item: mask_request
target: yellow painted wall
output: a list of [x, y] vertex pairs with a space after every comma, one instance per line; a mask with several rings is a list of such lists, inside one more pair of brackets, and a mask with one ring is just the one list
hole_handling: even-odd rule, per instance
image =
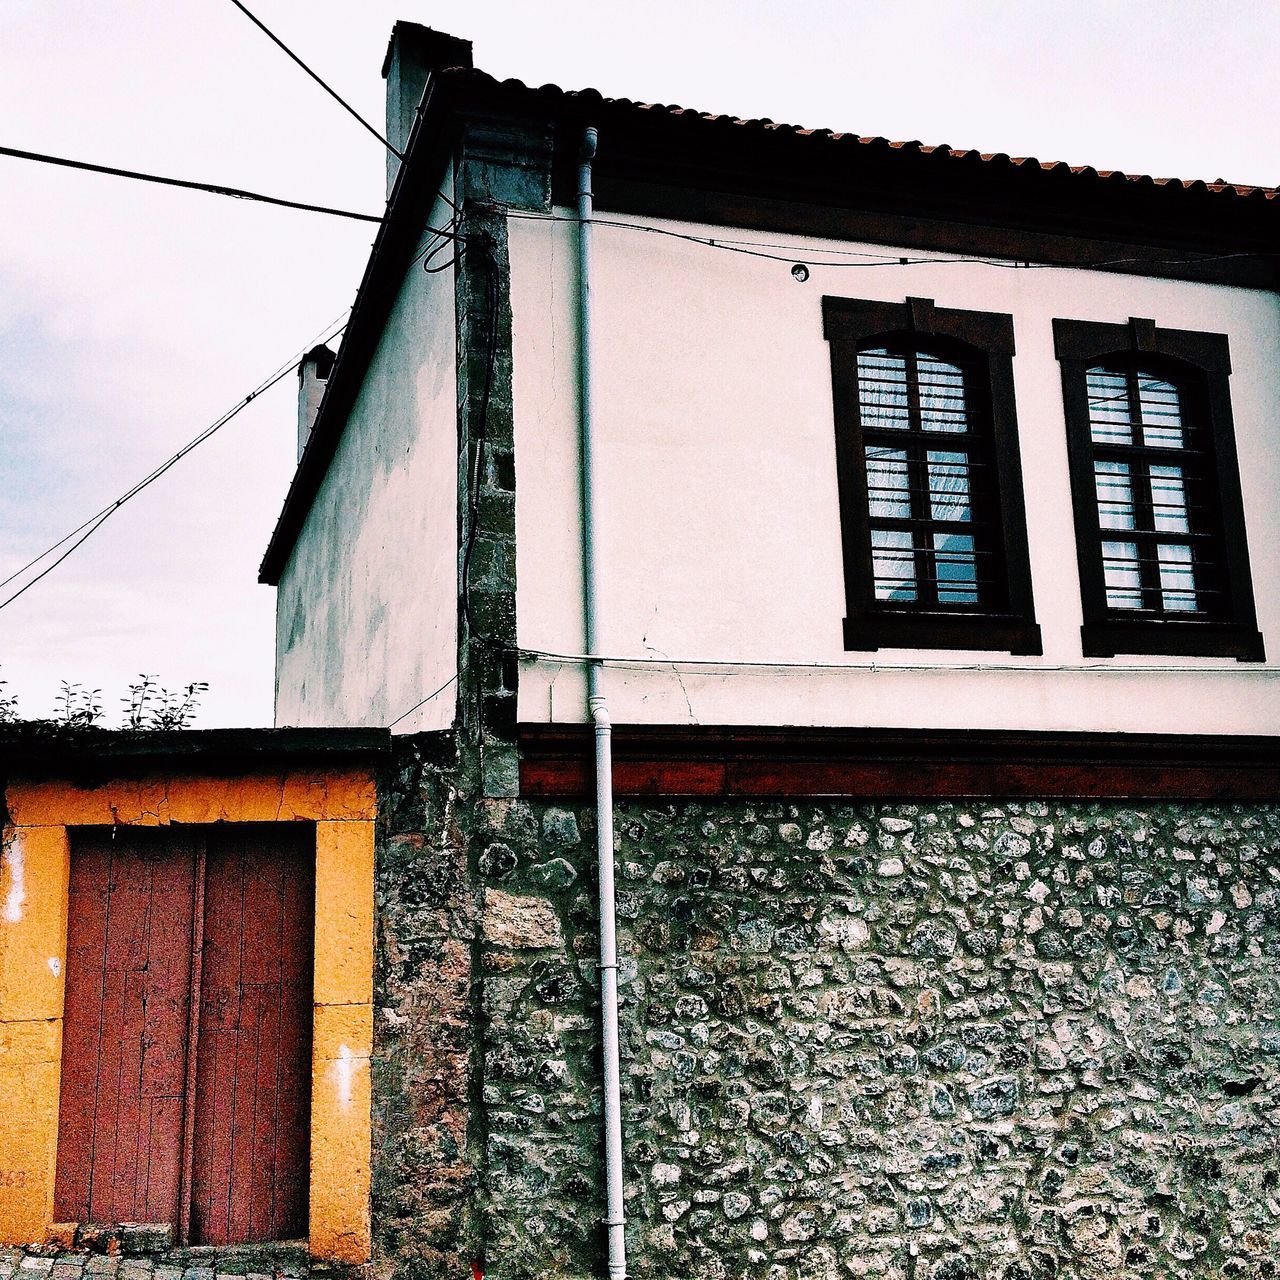
[[14, 828], [4, 833], [0, 877], [0, 1241], [13, 1242], [39, 1240], [52, 1219], [54, 1162], [56, 1148], [70, 849], [64, 827]]
[[316, 823], [316, 912], [311, 1143], [310, 1248], [313, 1256], [353, 1263], [367, 1261], [370, 1251], [369, 1185], [370, 1181], [374, 829], [377, 790], [369, 774], [361, 771], [298, 771], [265, 778], [147, 777], [81, 788], [61, 779], [11, 783], [6, 796], [11, 825], [5, 828], [0, 866], [0, 1244], [24, 1244], [44, 1239], [52, 1229], [70, 864], [68, 826], [309, 820]]
[[315, 1018], [313, 1036], [312, 1131], [310, 1190], [310, 1245], [312, 1254], [354, 1263], [367, 1260], [370, 1250], [369, 1212], [373, 957], [374, 831], [372, 822], [322, 821], [317, 823], [316, 852]]

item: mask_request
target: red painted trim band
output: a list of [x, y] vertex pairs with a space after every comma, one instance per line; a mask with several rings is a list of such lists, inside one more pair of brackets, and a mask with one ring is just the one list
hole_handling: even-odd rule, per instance
[[[826, 796], [860, 799], [927, 798], [1027, 798], [1246, 801], [1280, 800], [1280, 737], [889, 730], [814, 730], [688, 726], [616, 727], [614, 731], [614, 793], [635, 796], [752, 798]], [[519, 728], [521, 794], [530, 798], [581, 798], [593, 793], [589, 725], [524, 725]]]

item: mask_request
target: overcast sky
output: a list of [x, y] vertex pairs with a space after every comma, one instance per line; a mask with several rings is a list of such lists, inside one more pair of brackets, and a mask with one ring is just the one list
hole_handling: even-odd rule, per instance
[[[755, 117], [1151, 173], [1268, 184], [1280, 182], [1280, 120], [1273, 78], [1280, 50], [1280, 3], [1219, 1], [984, 0], [586, 3], [251, 0], [250, 7], [375, 123], [383, 123], [382, 57], [392, 21], [405, 17], [474, 40], [477, 65], [498, 75]], [[351, 302], [373, 235], [369, 225], [47, 168], [0, 156], [0, 578], [107, 504], [305, 345]], [[382, 149], [224, 0], [0, 0], [0, 144], [268, 192], [305, 201], [381, 213], [385, 166]], [[294, 455], [295, 383], [291, 376], [119, 514], [62, 566], [0, 614], [0, 673], [28, 716], [47, 713], [63, 678], [101, 687], [112, 716], [129, 680], [145, 670], [169, 685], [210, 681], [201, 726], [271, 723], [274, 591], [256, 584], [256, 570], [288, 483]]]

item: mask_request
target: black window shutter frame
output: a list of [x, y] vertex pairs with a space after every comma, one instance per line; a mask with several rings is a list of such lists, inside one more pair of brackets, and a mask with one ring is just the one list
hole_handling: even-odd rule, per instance
[[[1265, 661], [1265, 647], [1256, 620], [1229, 387], [1230, 357], [1227, 335], [1157, 328], [1150, 319], [1131, 318], [1126, 325], [1054, 319], [1055, 352], [1061, 367], [1083, 618], [1082, 649], [1085, 657], [1110, 657], [1119, 654], [1227, 657], [1243, 661]], [[1122, 364], [1144, 362], [1177, 378], [1198, 427], [1210, 444], [1212, 454], [1203, 480], [1216, 503], [1224, 570], [1220, 577], [1229, 603], [1217, 616], [1200, 619], [1129, 617], [1107, 606], [1102, 557], [1102, 537], [1094, 484], [1094, 455], [1086, 378], [1087, 369], [1110, 361]]]
[[[1005, 651], [1023, 656], [1042, 654], [1040, 630], [1036, 623], [1029, 562], [1012, 367], [1015, 346], [1012, 317], [1006, 314], [937, 308], [931, 299], [908, 298], [901, 304], [827, 296], [823, 298], [824, 333], [830, 348], [846, 606], [844, 649], [868, 652], [887, 647]], [[859, 410], [857, 352], [882, 340], [915, 342], [928, 351], [941, 344], [959, 350], [972, 361], [980, 411], [989, 418], [995, 479], [986, 496], [996, 509], [982, 513], [996, 525], [1000, 570], [1004, 576], [1001, 608], [949, 605], [926, 609], [876, 599], [871, 549], [869, 499]]]

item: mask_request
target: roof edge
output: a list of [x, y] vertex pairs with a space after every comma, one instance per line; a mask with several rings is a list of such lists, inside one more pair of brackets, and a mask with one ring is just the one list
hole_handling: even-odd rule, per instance
[[137, 766], [152, 768], [170, 763], [241, 768], [247, 773], [271, 766], [375, 759], [391, 753], [392, 735], [387, 728], [231, 728], [195, 730], [130, 730], [93, 727], [74, 731], [50, 722], [33, 721], [0, 728], [0, 769], [10, 776], [46, 775], [60, 768], [100, 772]]
[[423, 231], [447, 157], [449, 139], [447, 115], [440, 72], [429, 77], [405, 150], [405, 161], [400, 167], [360, 283], [339, 349], [311, 430], [259, 568], [258, 583], [277, 586], [316, 494], [337, 448], [369, 362], [379, 342], [403, 278], [405, 265]]
[[[765, 155], [778, 172], [759, 180], [787, 187], [786, 199], [798, 207], [821, 208], [833, 195], [869, 212], [929, 191], [939, 208], [919, 210], [924, 221], [953, 213], [961, 224], [1015, 229], [1024, 221], [1047, 243], [1094, 242], [1109, 252], [1098, 260], [1053, 263], [1179, 278], [1178, 269], [1161, 270], [1161, 252], [1188, 254], [1187, 263], [1264, 255], [1280, 228], [1280, 192], [1273, 188], [1162, 180], [1077, 166], [785, 125], [601, 96], [596, 90], [573, 91], [496, 78], [469, 65], [433, 68], [395, 181], [316, 420], [260, 566], [258, 582], [278, 585], [339, 442], [428, 212], [456, 120], [470, 111], [492, 111], [553, 121], [559, 133], [587, 121], [616, 125], [632, 146], [601, 154], [597, 208], [619, 208], [619, 165], [635, 166], [635, 182], [663, 196], [694, 188], [737, 202], [745, 154]], [[750, 226], [720, 211], [710, 199], [703, 220]], [[696, 209], [673, 207], [664, 215], [697, 220]], [[1127, 260], [1114, 252], [1127, 246], [1153, 249]], [[396, 24], [446, 41], [457, 39], [413, 24]], [[1277, 268], [1273, 262], [1261, 287], [1276, 288]], [[557, 147], [556, 172], [567, 171], [567, 154]], [[1018, 260], [1026, 254], [996, 250], [989, 255]], [[714, 158], [713, 173], [695, 161], [709, 154]], [[663, 216], [662, 211], [638, 206], [633, 211]]]

